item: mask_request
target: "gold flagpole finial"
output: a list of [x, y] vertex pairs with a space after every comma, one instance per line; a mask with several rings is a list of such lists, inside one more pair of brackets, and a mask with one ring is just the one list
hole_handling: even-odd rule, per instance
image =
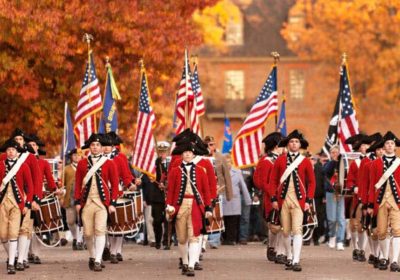
[[342, 55], [342, 65], [345, 65], [347, 62], [347, 57], [348, 57], [346, 53], [344, 52]]
[[198, 55], [191, 55], [191, 61], [193, 65], [197, 65], [198, 63]]
[[90, 48], [90, 42], [94, 40], [94, 38], [91, 34], [87, 33], [86, 32], [83, 36], [82, 40], [87, 43], [89, 48]]
[[144, 61], [142, 57], [139, 61], [139, 65], [142, 71], [144, 68]]
[[110, 65], [110, 60], [109, 56], [106, 56], [105, 61], [106, 59], [106, 68], [108, 68], [112, 65]]
[[278, 65], [277, 64], [280, 59], [280, 54], [278, 52], [274, 51], [270, 53], [272, 54], [271, 55], [274, 59], [274, 65]]

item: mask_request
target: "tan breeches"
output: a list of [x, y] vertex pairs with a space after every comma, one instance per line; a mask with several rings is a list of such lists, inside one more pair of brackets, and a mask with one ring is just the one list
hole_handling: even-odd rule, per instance
[[104, 205], [100, 206], [98, 204], [93, 202], [89, 202], [82, 210], [82, 219], [84, 232], [84, 236], [87, 238], [95, 236], [105, 236], [107, 229], [107, 211]]
[[355, 217], [350, 219], [350, 231], [352, 232], [356, 232], [357, 230], [360, 234], [362, 231], [361, 219], [362, 215], [362, 205], [361, 203], [356, 206], [356, 211], [353, 207], [351, 214], [353, 214], [355, 212]]
[[291, 232], [293, 235], [302, 234], [302, 227], [303, 219], [304, 215], [302, 210], [298, 203], [293, 202], [291, 199], [288, 198], [284, 200], [281, 211], [281, 222], [282, 226], [283, 234], [286, 237], [290, 235]]
[[0, 207], [0, 238], [2, 242], [6, 242], [8, 240], [14, 240], [18, 239], [20, 227], [21, 217], [21, 212], [19, 208], [8, 199], [5, 197]]
[[378, 210], [377, 219], [377, 226], [378, 236], [379, 240], [383, 240], [386, 239], [388, 232], [388, 225], [390, 224], [392, 232], [393, 237], [400, 237], [400, 210], [394, 208], [387, 203], [384, 203], [386, 204], [380, 206]]
[[192, 209], [193, 199], [184, 198], [183, 200], [176, 218], [176, 232], [178, 241], [180, 244], [184, 244], [188, 242], [190, 243], [194, 243], [199, 242], [199, 238], [194, 236], [193, 226], [192, 221]]

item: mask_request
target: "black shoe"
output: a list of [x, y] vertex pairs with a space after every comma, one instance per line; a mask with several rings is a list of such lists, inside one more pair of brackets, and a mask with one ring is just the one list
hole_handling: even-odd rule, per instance
[[368, 259], [368, 263], [370, 264], [374, 264], [375, 260], [375, 256], [371, 254], [370, 254]]
[[29, 254], [28, 257], [28, 262], [30, 263], [34, 263], [34, 255], [33, 254]]
[[34, 256], [34, 260], [33, 263], [36, 264], [41, 264], [41, 260], [38, 256]]
[[31, 268], [30, 267], [30, 266], [28, 262], [24, 260], [23, 263], [25, 269]]
[[16, 267], [15, 267], [17, 271], [24, 271], [24, 267], [23, 263], [19, 263], [19, 261], [16, 265]]
[[161, 248], [161, 244], [157, 243], [156, 243], [155, 247], [156, 249], [160, 249]]
[[203, 261], [203, 253], [201, 253], [199, 257], [199, 261]]
[[303, 245], [306, 246], [310, 246], [311, 242], [310, 240], [306, 241], [303, 241]]
[[287, 257], [281, 254], [277, 256], [275, 262], [275, 263], [280, 264], [286, 264], [287, 262]]
[[202, 265], [198, 262], [196, 262], [194, 268], [194, 270], [203, 270], [203, 269]]
[[145, 246], [149, 245], [149, 243], [146, 239], [146, 241], [143, 241], [142, 245]]
[[88, 265], [90, 270], [94, 270], [95, 259], [93, 258], [89, 258], [89, 260]]
[[300, 264], [298, 263], [294, 263], [292, 267], [293, 271], [298, 272], [302, 271], [302, 268]]
[[123, 261], [123, 257], [121, 253], [117, 253], [116, 257], [118, 261], [122, 262]]
[[93, 269], [95, 272], [99, 272], [102, 271], [102, 267], [101, 263], [97, 262], [95, 262], [94, 265]]
[[344, 246], [345, 247], [349, 247], [350, 245], [350, 240], [352, 239], [345, 239]]
[[150, 247], [156, 247], [156, 242], [150, 242], [149, 246], [150, 244]]
[[205, 247], [204, 249], [203, 247], [201, 250], [202, 253], [205, 253], [206, 251]]
[[186, 276], [192, 277], [196, 275], [195, 274], [194, 268], [188, 268], [186, 274]]
[[10, 274], [16, 274], [16, 271], [14, 265], [11, 265], [7, 264], [7, 273]]
[[317, 240], [313, 241], [313, 243], [314, 246], [319, 246], [320, 244], [321, 243]]
[[103, 261], [107, 261], [110, 260], [110, 255], [111, 257], [110, 251], [108, 247], [105, 247], [102, 255], [102, 259]]
[[77, 240], [75, 239], [74, 238], [72, 244], [72, 248], [75, 252], [75, 250], [78, 250], [77, 244]]
[[235, 245], [235, 242], [226, 240], [225, 239], [222, 243], [222, 245]]
[[188, 265], [186, 265], [182, 264], [181, 271], [182, 269], [181, 273], [182, 275], [186, 275], [186, 274], [188, 270]]
[[178, 267], [179, 269], [183, 269], [183, 263], [182, 258], [179, 258], [179, 262]]
[[390, 267], [390, 271], [392, 272], [396, 272], [400, 271], [400, 266], [396, 263], [398, 262], [395, 262], [391, 263]]
[[61, 238], [60, 243], [61, 246], [66, 246], [68, 244], [68, 240], [64, 238]]
[[101, 268], [105, 268], [106, 267], [103, 262], [99, 263], [101, 264]]
[[170, 246], [166, 245], [165, 245], [163, 249], [164, 250], [170, 250]]
[[360, 253], [361, 252], [357, 249], [354, 249], [352, 253], [352, 259], [356, 261], [358, 260], [358, 256]]
[[85, 249], [83, 243], [79, 242], [76, 244], [76, 250], [84, 250]]
[[118, 264], [118, 260], [116, 256], [117, 255], [111, 254], [110, 259], [110, 263], [114, 264]]
[[288, 260], [285, 264], [285, 270], [293, 270], [293, 267], [292, 260]]
[[377, 268], [375, 269], [379, 268], [380, 261], [378, 257], [374, 257], [374, 265], [373, 263], [374, 268]]
[[388, 268], [388, 260], [386, 259], [380, 259], [379, 264], [379, 270], [387, 270]]
[[269, 247], [267, 250], [266, 256], [267, 256], [268, 261], [274, 262], [276, 259], [276, 252], [275, 252], [273, 247]]
[[364, 262], [366, 261], [365, 252], [364, 250], [360, 250], [358, 256], [357, 260], [360, 262]]

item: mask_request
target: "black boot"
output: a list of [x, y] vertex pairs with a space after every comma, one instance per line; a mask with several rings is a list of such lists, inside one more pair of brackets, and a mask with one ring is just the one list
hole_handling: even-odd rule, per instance
[[388, 268], [388, 260], [386, 259], [380, 259], [379, 266], [379, 270], [387, 270]]
[[364, 250], [360, 250], [358, 256], [357, 255], [357, 260], [360, 262], [364, 262], [366, 261], [365, 252]]

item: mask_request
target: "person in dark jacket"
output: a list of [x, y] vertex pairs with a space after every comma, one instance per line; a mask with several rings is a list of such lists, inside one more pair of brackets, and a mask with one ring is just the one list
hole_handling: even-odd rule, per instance
[[323, 170], [323, 166], [319, 159], [317, 155], [311, 157], [312, 162], [314, 167], [314, 172], [316, 180], [316, 187], [314, 197], [315, 206], [315, 210], [317, 214], [318, 226], [313, 233], [313, 241], [314, 245], [318, 246], [320, 237], [325, 236], [326, 211], [325, 203], [326, 203], [324, 183], [325, 181], [325, 176]]

